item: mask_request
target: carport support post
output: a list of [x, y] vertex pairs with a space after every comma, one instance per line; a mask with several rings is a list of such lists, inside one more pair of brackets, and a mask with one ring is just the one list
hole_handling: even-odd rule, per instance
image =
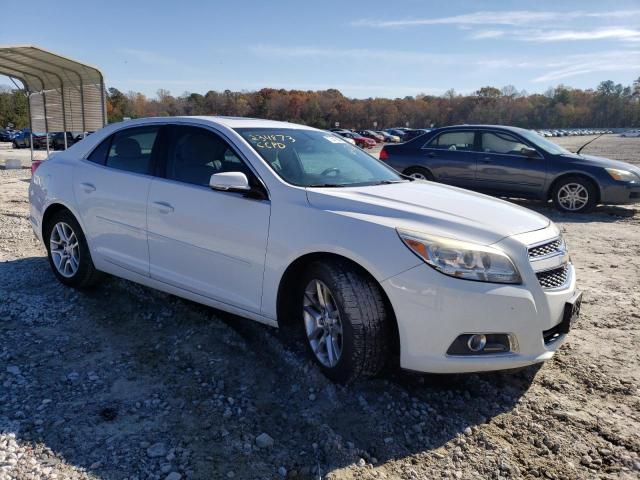
[[63, 119], [64, 141], [64, 148], [65, 152], [68, 147], [67, 142], [67, 133], [66, 114], [65, 99], [64, 86], [61, 82], [61, 88], [62, 110]]
[[30, 106], [30, 99], [31, 93], [27, 93], [28, 107], [29, 126], [30, 138], [30, 156], [31, 162], [32, 164], [34, 159], [33, 148], [33, 131], [32, 114]]

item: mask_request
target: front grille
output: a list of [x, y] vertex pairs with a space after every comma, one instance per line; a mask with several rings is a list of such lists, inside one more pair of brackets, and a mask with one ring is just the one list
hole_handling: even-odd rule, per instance
[[553, 254], [562, 251], [562, 242], [559, 238], [550, 242], [544, 244], [529, 248], [528, 253], [530, 259], [534, 259], [545, 256]]
[[558, 288], [566, 284], [568, 278], [569, 272], [569, 268], [568, 264], [563, 265], [563, 266], [550, 270], [535, 273], [538, 279], [541, 286], [546, 289]]

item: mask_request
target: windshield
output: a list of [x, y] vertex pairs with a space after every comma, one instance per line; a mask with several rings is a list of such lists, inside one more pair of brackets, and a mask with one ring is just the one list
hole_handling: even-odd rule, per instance
[[405, 181], [392, 169], [373, 157], [333, 133], [313, 130], [297, 129], [246, 128], [235, 129], [270, 166], [283, 180], [294, 185], [306, 187], [334, 187], [372, 185]]
[[559, 154], [570, 154], [571, 152], [550, 141], [547, 140], [536, 133], [524, 129], [519, 131], [520, 134], [532, 143], [541, 148], [549, 153], [558, 155]]

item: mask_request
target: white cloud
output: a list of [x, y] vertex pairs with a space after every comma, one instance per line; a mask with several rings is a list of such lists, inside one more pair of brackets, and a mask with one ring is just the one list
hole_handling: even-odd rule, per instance
[[640, 30], [621, 27], [614, 27], [610, 28], [605, 28], [589, 30], [560, 30], [538, 31], [518, 35], [522, 40], [538, 42], [573, 41], [590, 40], [601, 40], [606, 39], [628, 41], [640, 41]]
[[506, 32], [502, 30], [481, 30], [473, 33], [469, 38], [476, 39], [484, 39], [499, 38], [504, 36]]
[[[309, 46], [288, 47], [273, 45], [257, 45], [248, 48], [258, 57], [284, 59], [289, 58], [315, 60], [322, 58], [323, 62], [329, 63], [333, 60], [348, 60], [352, 66], [357, 60], [382, 62], [387, 65], [394, 62], [413, 66], [424, 65], [436, 68], [458, 68], [470, 75], [487, 70], [506, 71], [517, 69], [532, 72], [533, 82], [538, 83], [564, 79], [596, 72], [637, 71], [640, 64], [640, 50], [631, 50], [627, 49], [568, 55], [560, 53], [543, 54], [541, 58], [529, 57], [524, 59], [520, 56], [505, 56], [501, 58], [493, 55], [485, 57], [469, 54], [431, 54], [419, 52], [369, 49], [349, 49]], [[330, 85], [314, 85], [308, 88], [330, 88]], [[371, 86], [379, 93], [385, 89], [381, 86]], [[355, 89], [363, 86], [353, 85], [342, 87]], [[415, 91], [431, 91], [423, 88]], [[299, 89], [307, 86], [298, 86]]]
[[612, 18], [627, 19], [640, 16], [640, 10], [617, 10], [598, 12], [576, 11], [571, 12], [549, 11], [532, 11], [523, 10], [519, 11], [483, 11], [446, 17], [434, 18], [419, 18], [391, 20], [363, 19], [351, 22], [351, 26], [386, 28], [409, 27], [432, 25], [493, 25], [516, 26], [526, 25], [534, 23], [554, 21], [559, 22], [573, 20], [581, 18], [593, 18], [597, 19]]
[[599, 72], [630, 71], [636, 71], [640, 62], [640, 50], [623, 50], [619, 51], [602, 52], [591, 54], [585, 54], [569, 56], [564, 63], [560, 62], [551, 64], [547, 66], [550, 70], [545, 73], [531, 80], [536, 83], [547, 82], [564, 79], [571, 77]]

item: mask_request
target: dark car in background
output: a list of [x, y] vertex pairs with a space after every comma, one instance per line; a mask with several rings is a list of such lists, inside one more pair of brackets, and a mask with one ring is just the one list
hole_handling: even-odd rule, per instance
[[403, 142], [406, 135], [406, 133], [403, 129], [395, 128], [388, 128], [390, 129], [385, 129], [385, 131], [392, 135], [398, 136], [401, 140]]
[[624, 162], [594, 156], [573, 153], [531, 131], [514, 127], [482, 125], [463, 125], [459, 126], [439, 128], [404, 143], [384, 146], [380, 154], [380, 159], [401, 173], [422, 180], [430, 180], [504, 197], [537, 199], [545, 201], [551, 199], [559, 210], [567, 212], [586, 212], [598, 204], [618, 204], [640, 202], [640, 168]]
[[12, 142], [14, 137], [15, 136], [17, 132], [14, 130], [10, 128], [0, 128], [0, 142]]
[[[58, 132], [50, 135], [51, 147], [55, 150], [64, 150], [65, 146], [65, 142], [64, 135], [65, 137], [65, 132]], [[75, 136], [70, 132], [66, 132], [67, 141], [67, 148], [71, 146], [82, 138], [81, 136]]]
[[[30, 138], [31, 140], [30, 129], [26, 128], [16, 133], [12, 141], [13, 147], [17, 149], [22, 148], [30, 148]], [[40, 133], [34, 132], [32, 136], [33, 136], [33, 145], [34, 149], [43, 149], [47, 147], [47, 135], [44, 133]], [[48, 139], [50, 147], [51, 145], [51, 135]]]

